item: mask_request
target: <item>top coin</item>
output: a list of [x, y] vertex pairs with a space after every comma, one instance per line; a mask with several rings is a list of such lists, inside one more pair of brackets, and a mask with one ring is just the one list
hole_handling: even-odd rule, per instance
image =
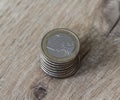
[[79, 39], [76, 34], [71, 31], [67, 29], [59, 28], [52, 30], [47, 33], [43, 38], [41, 44], [41, 49], [44, 56], [48, 59], [53, 62], [60, 63], [68, 62], [72, 60], [78, 55], [80, 47]]

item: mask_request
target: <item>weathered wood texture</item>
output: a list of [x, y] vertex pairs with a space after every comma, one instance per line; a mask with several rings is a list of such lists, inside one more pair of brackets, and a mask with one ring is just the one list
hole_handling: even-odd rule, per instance
[[[120, 24], [119, 20], [120, 8], [120, 0], [0, 0], [0, 100], [120, 100]], [[77, 33], [82, 42], [82, 46], [81, 53], [85, 53], [84, 52], [88, 46], [90, 49], [82, 58], [80, 64], [80, 68], [78, 72], [73, 76], [69, 78], [63, 79], [58, 79], [52, 78], [43, 73], [43, 72], [40, 68], [40, 42], [43, 35], [50, 30], [57, 27], [68, 28]]]

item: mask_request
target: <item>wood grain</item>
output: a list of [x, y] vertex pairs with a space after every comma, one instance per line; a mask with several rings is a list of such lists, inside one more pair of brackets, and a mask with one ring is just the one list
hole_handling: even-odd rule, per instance
[[[10, 0], [0, 0], [0, 100], [120, 100], [120, 20], [120, 0], [57, 0]], [[58, 79], [52, 78], [46, 75], [40, 68], [40, 45], [41, 39], [44, 34], [50, 30], [55, 28], [68, 28], [77, 33], [81, 41], [81, 53], [84, 53], [87, 47], [90, 47], [90, 51], [81, 59], [79, 71], [73, 76], [69, 78], [63, 79]]]

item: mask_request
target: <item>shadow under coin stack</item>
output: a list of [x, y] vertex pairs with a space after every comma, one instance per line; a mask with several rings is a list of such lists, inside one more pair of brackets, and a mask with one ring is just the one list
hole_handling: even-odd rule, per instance
[[47, 33], [43, 38], [41, 44], [41, 67], [44, 72], [50, 76], [58, 78], [65, 78], [75, 74], [80, 66], [78, 66], [79, 60], [78, 54], [80, 49], [80, 45], [79, 38], [74, 33], [67, 29], [59, 28], [57, 29], [55, 29]]

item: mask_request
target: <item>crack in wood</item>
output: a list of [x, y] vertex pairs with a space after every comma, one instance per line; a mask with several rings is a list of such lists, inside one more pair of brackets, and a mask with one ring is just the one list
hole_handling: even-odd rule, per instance
[[113, 25], [110, 29], [107, 35], [107, 38], [109, 36], [118, 24], [120, 20], [120, 0], [119, 3], [119, 15], [117, 19]]
[[107, 38], [109, 36], [118, 24], [120, 20], [120, 14], [119, 16], [115, 23], [110, 30], [107, 35]]

